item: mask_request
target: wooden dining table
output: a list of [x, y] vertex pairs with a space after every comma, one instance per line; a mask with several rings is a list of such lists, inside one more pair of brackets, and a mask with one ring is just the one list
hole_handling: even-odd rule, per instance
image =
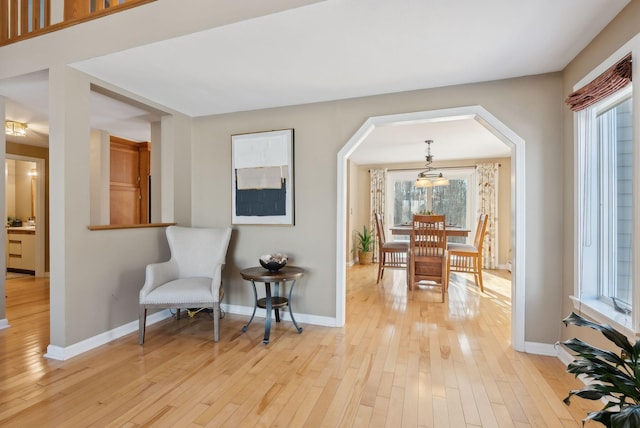
[[[453, 236], [462, 237], [468, 237], [471, 229], [468, 229], [456, 226], [446, 226], [445, 229], [447, 237]], [[394, 235], [403, 235], [407, 236], [411, 234], [412, 227], [409, 223], [409, 225], [396, 225], [389, 228], [393, 236]]]
[[[452, 236], [461, 237], [469, 237], [470, 229], [463, 228], [455, 226], [445, 226], [445, 229], [447, 238]], [[393, 236], [394, 235], [401, 235], [407, 236], [411, 235], [412, 227], [411, 223], [407, 225], [403, 224], [401, 225], [396, 225], [389, 228]], [[407, 266], [406, 277], [407, 285], [409, 285], [410, 280], [409, 276], [410, 276], [409, 268], [411, 256], [411, 252], [408, 247], [407, 252]]]

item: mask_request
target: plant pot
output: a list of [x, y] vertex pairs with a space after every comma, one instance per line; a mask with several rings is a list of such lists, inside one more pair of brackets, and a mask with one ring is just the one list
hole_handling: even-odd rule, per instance
[[372, 257], [373, 253], [371, 251], [367, 252], [358, 251], [358, 256], [359, 264], [366, 265], [371, 264], [372, 262]]

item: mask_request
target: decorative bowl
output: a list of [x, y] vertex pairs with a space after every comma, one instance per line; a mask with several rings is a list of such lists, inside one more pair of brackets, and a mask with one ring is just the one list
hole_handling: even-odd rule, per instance
[[276, 272], [287, 264], [287, 256], [283, 254], [277, 253], [275, 254], [270, 254], [264, 255], [259, 258], [259, 261], [262, 267], [272, 272]]

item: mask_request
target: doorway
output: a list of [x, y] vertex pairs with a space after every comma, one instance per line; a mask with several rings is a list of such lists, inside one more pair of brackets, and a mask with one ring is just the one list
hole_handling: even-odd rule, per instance
[[518, 351], [525, 351], [524, 329], [525, 313], [525, 263], [525, 226], [524, 222], [525, 204], [525, 141], [480, 105], [457, 108], [372, 117], [365, 122], [338, 153], [337, 184], [337, 213], [336, 268], [336, 326], [343, 326], [346, 318], [346, 272], [347, 212], [347, 162], [349, 158], [370, 132], [378, 125], [417, 121], [428, 121], [466, 119], [472, 118], [485, 127], [511, 149], [511, 180], [513, 184], [511, 191], [512, 198], [511, 221], [513, 231], [511, 239], [512, 257], [512, 308], [511, 315], [512, 347]]
[[[45, 159], [11, 154], [5, 154], [5, 182], [6, 208], [5, 217], [8, 223], [14, 227], [7, 230], [8, 234], [13, 229], [22, 237], [16, 240], [14, 247], [11, 251], [7, 251], [7, 267], [18, 273], [33, 272], [33, 275], [41, 277], [46, 275], [46, 235], [45, 184]], [[7, 241], [8, 247], [11, 242]]]

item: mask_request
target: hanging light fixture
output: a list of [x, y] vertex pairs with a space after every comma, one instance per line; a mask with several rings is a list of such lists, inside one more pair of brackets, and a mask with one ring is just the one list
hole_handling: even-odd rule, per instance
[[426, 163], [425, 166], [426, 169], [418, 173], [418, 176], [414, 185], [416, 187], [423, 187], [444, 186], [449, 185], [449, 180], [440, 173], [434, 172], [436, 170], [431, 165], [433, 161], [433, 157], [430, 148], [434, 140], [425, 140], [427, 147]]
[[25, 136], [26, 134], [27, 124], [25, 123], [7, 120], [5, 122], [5, 134], [12, 136]]

